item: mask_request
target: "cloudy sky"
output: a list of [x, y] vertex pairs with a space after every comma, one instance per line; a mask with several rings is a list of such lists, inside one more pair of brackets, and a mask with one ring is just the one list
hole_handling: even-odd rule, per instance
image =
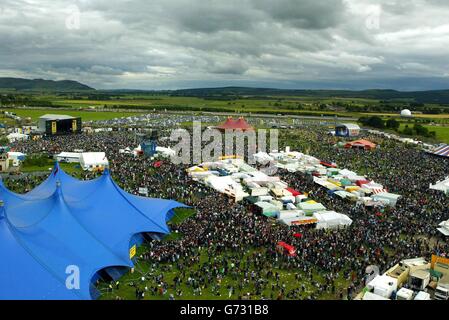
[[405, 90], [449, 89], [449, 1], [443, 0], [186, 0], [0, 0], [0, 76], [54, 79], [74, 79], [99, 89], [122, 88], [147, 89], [166, 89], [236, 85], [285, 88], [323, 88], [346, 89], [385, 88]]

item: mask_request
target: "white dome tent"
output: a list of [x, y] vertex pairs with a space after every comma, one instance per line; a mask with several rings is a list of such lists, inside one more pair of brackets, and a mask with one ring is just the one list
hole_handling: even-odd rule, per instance
[[408, 109], [403, 109], [400, 114], [401, 117], [407, 118], [411, 118], [412, 116], [412, 112]]

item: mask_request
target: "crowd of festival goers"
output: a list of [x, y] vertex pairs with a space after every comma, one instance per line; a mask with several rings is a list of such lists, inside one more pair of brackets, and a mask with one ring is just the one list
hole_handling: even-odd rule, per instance
[[[106, 151], [112, 176], [122, 188], [136, 195], [140, 187], [147, 187], [149, 197], [174, 199], [191, 206], [196, 213], [180, 223], [171, 225], [172, 233], [180, 236], [168, 241], [153, 241], [145, 244], [146, 250], [137, 258], [148, 266], [145, 272], [138, 267], [134, 270], [135, 281], [119, 285], [132, 286], [137, 299], [152, 297], [164, 299], [179, 299], [185, 297], [208, 297], [212, 295], [222, 299], [352, 299], [365, 283], [365, 268], [374, 264], [384, 271], [404, 258], [425, 257], [429, 259], [432, 254], [449, 255], [449, 244], [436, 229], [439, 223], [449, 218], [449, 199], [442, 192], [430, 190], [428, 185], [449, 176], [449, 160], [433, 156], [406, 144], [374, 136], [365, 136], [380, 145], [373, 151], [342, 149], [335, 147], [337, 140], [318, 127], [313, 126], [281, 133], [280, 145], [288, 145], [291, 149], [309, 154], [329, 163], [334, 162], [340, 167], [355, 171], [382, 184], [391, 192], [402, 195], [396, 206], [383, 208], [367, 207], [328, 194], [326, 189], [314, 183], [310, 175], [298, 172], [294, 173], [279, 169], [276, 174], [291, 187], [322, 203], [329, 209], [348, 215], [353, 221], [352, 225], [344, 229], [332, 230], [316, 230], [309, 226], [287, 227], [265, 217], [251, 212], [249, 204], [244, 201], [236, 203], [230, 198], [192, 180], [186, 173], [187, 165], [176, 165], [166, 159], [154, 166], [158, 159], [119, 153], [119, 149], [136, 147], [135, 135], [131, 133], [113, 132], [52, 137], [34, 141], [17, 142], [11, 147], [28, 155], [46, 153], [51, 154], [78, 149], [86, 151]], [[25, 174], [3, 180], [9, 188], [19, 192], [29, 191], [47, 177], [41, 174]], [[284, 241], [297, 248], [297, 255], [291, 258], [275, 248], [278, 241]], [[89, 172], [77, 173], [80, 179], [90, 179], [95, 175]], [[117, 288], [118, 284], [108, 285], [112, 292]], [[111, 293], [113, 298], [122, 299], [119, 294]]]

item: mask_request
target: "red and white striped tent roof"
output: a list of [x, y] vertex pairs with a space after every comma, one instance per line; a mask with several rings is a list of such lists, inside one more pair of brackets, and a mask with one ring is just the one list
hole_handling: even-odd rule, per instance
[[432, 155], [433, 154], [440, 156], [449, 157], [449, 145], [445, 144], [444, 144], [432, 151]]
[[373, 194], [386, 193], [389, 191], [387, 189], [379, 188], [373, 188], [372, 191]]

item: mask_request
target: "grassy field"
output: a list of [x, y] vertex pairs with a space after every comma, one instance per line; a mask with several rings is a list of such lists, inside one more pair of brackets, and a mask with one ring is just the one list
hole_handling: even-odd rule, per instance
[[[436, 120], [436, 121], [449, 119], [449, 113], [445, 114], [415, 114], [414, 113], [413, 118], [423, 119]], [[361, 113], [359, 114], [365, 116], [369, 116], [376, 115], [382, 117], [393, 117], [398, 116], [397, 114], [387, 113]]]
[[[20, 171], [23, 172], [48, 172], [52, 170], [54, 165], [54, 161], [50, 159], [48, 159], [47, 163], [43, 165], [38, 166], [36, 165], [27, 165], [25, 164], [21, 166]], [[60, 163], [60, 167], [66, 172], [70, 174], [78, 174], [82, 172], [82, 169], [79, 163]]]
[[[84, 121], [95, 120], [106, 120], [121, 117], [127, 117], [142, 113], [140, 112], [125, 112], [103, 111], [97, 111], [59, 110], [54, 108], [44, 109], [19, 109], [6, 109], [10, 112], [14, 112], [19, 116], [24, 118], [29, 117], [35, 122], [41, 116], [48, 113], [66, 114], [73, 116], [80, 116]], [[449, 143], [449, 126], [439, 125], [435, 126], [431, 125], [423, 125], [431, 131], [435, 131], [437, 140], [442, 142]], [[433, 121], [437, 122], [444, 122], [449, 121], [449, 115], [434, 115]], [[377, 114], [357, 113], [346, 113], [339, 116], [351, 116], [357, 118], [363, 115], [375, 115]], [[0, 122], [6, 123], [9, 126], [13, 126], [15, 121], [11, 119], [3, 117], [4, 118], [0, 118]], [[307, 111], [308, 114], [314, 114], [319, 115], [324, 114], [330, 114], [327, 112], [312, 111]], [[395, 115], [382, 113], [377, 115], [381, 116], [385, 119]], [[417, 115], [427, 119], [432, 115]], [[406, 123], [402, 121], [400, 129], [402, 131]], [[413, 127], [414, 122], [410, 122], [409, 125]], [[183, 125], [190, 125], [190, 123], [183, 123]], [[202, 124], [205, 125], [215, 125], [213, 124]]]
[[[437, 140], [449, 144], [449, 126], [442, 126], [422, 125], [425, 127], [430, 131], [435, 131]], [[401, 123], [399, 130], [402, 132], [407, 124], [409, 127], [413, 128], [414, 124], [412, 123]]]
[[[375, 112], [371, 113], [363, 112], [351, 112], [322, 110], [321, 105], [342, 105], [354, 107], [377, 106], [382, 102], [374, 99], [332, 97], [324, 98], [293, 96], [286, 96], [240, 97], [234, 100], [225, 98], [207, 98], [144, 94], [140, 95], [135, 94], [111, 96], [109, 100], [92, 100], [83, 95], [76, 98], [66, 98], [50, 94], [36, 97], [36, 99], [56, 106], [60, 106], [65, 108], [23, 109], [13, 108], [9, 110], [24, 118], [29, 117], [34, 121], [46, 113], [56, 113], [82, 117], [84, 121], [95, 120], [104, 120], [135, 115], [147, 111], [159, 110], [205, 112], [253, 113], [252, 114], [260, 113], [301, 115], [351, 117], [358, 119], [363, 116], [379, 116], [385, 119], [394, 118], [404, 123], [397, 113]], [[442, 142], [449, 142], [449, 108], [447, 114], [415, 114], [414, 119], [425, 122], [423, 125], [427, 126], [431, 131], [435, 131], [437, 139]], [[14, 121], [4, 117], [0, 121], [10, 126], [14, 126]], [[405, 101], [391, 101], [393, 105], [400, 106]], [[429, 104], [425, 107], [440, 107], [437, 105]], [[429, 126], [430, 121], [440, 126]], [[94, 107], [94, 110], [87, 110]], [[135, 112], [131, 110], [140, 110]]]
[[[62, 107], [78, 109], [82, 108], [111, 109], [129, 109], [156, 110], [212, 111], [246, 113], [296, 114], [317, 115], [331, 115], [359, 117], [365, 115], [378, 115], [384, 117], [398, 116], [397, 112], [393, 113], [366, 113], [356, 112], [358, 107], [374, 107], [383, 103], [376, 99], [359, 98], [329, 97], [282, 96], [241, 96], [237, 98], [227, 97], [196, 97], [144, 94], [110, 95], [109, 99], [99, 100], [93, 100], [86, 96], [66, 97], [48, 94], [35, 97], [36, 101], [40, 101], [43, 105], [47, 104]], [[444, 121], [449, 120], [449, 110], [447, 114], [431, 115], [417, 114], [416, 117], [438, 121]], [[356, 108], [354, 112], [335, 111], [321, 108], [322, 105], [338, 105]], [[94, 113], [83, 113], [86, 111], [79, 111], [89, 120], [94, 120], [105, 117]], [[404, 105], [405, 100], [390, 102], [397, 107]], [[440, 107], [428, 103], [427, 107]], [[31, 113], [32, 118], [37, 117]]]
[[434, 131], [436, 132], [436, 136], [438, 140], [449, 144], [449, 126], [444, 127], [440, 126], [424, 126], [430, 131]]
[[[237, 299], [239, 295], [243, 295], [248, 292], [254, 292], [255, 288], [251, 285], [244, 285], [241, 291], [237, 290], [230, 298], [227, 287], [230, 285], [236, 289], [242, 281], [241, 275], [237, 276], [226, 275], [222, 279], [219, 287], [208, 286], [202, 289], [202, 295], [195, 295], [192, 289], [184, 283], [177, 287], [183, 291], [182, 297], [176, 297], [174, 289], [169, 288], [165, 294], [153, 294], [150, 289], [157, 287], [157, 283], [151, 280], [152, 277], [162, 275], [166, 283], [172, 284], [174, 278], [183, 270], [179, 270], [176, 265], [168, 263], [160, 263], [155, 270], [149, 262], [141, 261], [137, 265], [134, 273], [128, 273], [120, 279], [120, 285], [119, 289], [108, 289], [109, 284], [104, 283], [99, 286], [100, 291], [102, 295], [100, 299], [104, 300], [115, 299], [116, 295], [127, 300], [135, 300], [135, 284], [141, 289], [148, 286], [149, 290], [145, 295], [145, 300], [167, 300], [172, 293], [178, 300], [205, 300], [228, 299]], [[287, 271], [273, 267], [272, 272], [278, 272], [280, 276], [280, 282], [284, 284], [287, 292], [304, 284], [306, 290], [300, 294], [304, 300], [309, 295], [315, 292], [316, 288], [315, 289], [310, 278], [301, 272]], [[234, 257], [232, 252], [228, 252], [216, 257], [209, 257], [206, 251], [202, 249], [199, 263], [195, 263], [193, 266], [189, 267], [189, 271], [199, 271], [202, 265], [207, 262], [209, 258], [219, 260], [226, 259], [229, 257]], [[261, 292], [264, 297], [270, 298], [271, 289], [271, 285], [276, 283], [276, 279], [268, 279], [268, 284], [267, 288]], [[336, 283], [336, 288], [343, 288], [348, 285], [348, 281], [340, 278]], [[330, 293], [326, 293], [319, 297], [321, 299], [336, 299], [339, 297]], [[313, 275], [313, 281], [324, 283], [324, 278], [318, 274]], [[250, 256], [258, 252], [256, 249], [247, 254], [243, 259], [250, 259]], [[300, 274], [300, 280], [295, 280], [295, 274]], [[139, 254], [144, 252], [145, 248], [141, 247]], [[145, 276], [144, 282], [140, 279]], [[272, 292], [276, 295], [278, 292]]]
[[[98, 288], [102, 294], [101, 299], [105, 300], [114, 299], [117, 295], [127, 300], [135, 300], [135, 290], [136, 286], [142, 289], [146, 287], [150, 289], [145, 293], [145, 300], [167, 300], [172, 293], [177, 299], [201, 300], [205, 299], [209, 300], [220, 299], [237, 299], [239, 295], [243, 295], [248, 292], [255, 292], [254, 285], [244, 285], [241, 291], [237, 290], [239, 284], [243, 283], [242, 274], [234, 275], [224, 275], [218, 288], [209, 285], [202, 289], [202, 295], [195, 295], [191, 287], [184, 283], [177, 287], [183, 291], [183, 297], [177, 297], [174, 288], [169, 288], [164, 294], [154, 293], [150, 290], [158, 285], [152, 277], [163, 275], [164, 283], [173, 284], [173, 279], [183, 271], [179, 269], [176, 264], [168, 263], [158, 263], [156, 267], [146, 261], [139, 259], [139, 256], [148, 251], [147, 247], [144, 245], [137, 249], [137, 261], [134, 273], [129, 272], [119, 279], [120, 285], [118, 290], [114, 284], [111, 289], [108, 283], [101, 283]], [[273, 266], [272, 271], [280, 274], [280, 283], [284, 283], [287, 292], [304, 284], [305, 288], [301, 295], [302, 298], [306, 298], [316, 290], [312, 281], [324, 284], [324, 278], [319, 274], [314, 274], [312, 280], [302, 272], [287, 271]], [[204, 248], [200, 252], [199, 262], [195, 263], [189, 267], [189, 271], [200, 271], [202, 266], [210, 260], [221, 261], [227, 261], [236, 257], [234, 252], [226, 252], [218, 256], [210, 257]], [[179, 224], [195, 214], [194, 210], [181, 208], [175, 210], [175, 215], [169, 224], [174, 225]], [[330, 292], [322, 294], [319, 299], [338, 299], [338, 290], [348, 286], [348, 281], [341, 276], [336, 282], [336, 294]], [[254, 248], [247, 253], [241, 260], [252, 261], [251, 255], [258, 253], [262, 253], [267, 249], [261, 248]], [[178, 233], [171, 233], [165, 237], [162, 241], [171, 241], [176, 242], [183, 236]], [[270, 298], [271, 289], [271, 285], [276, 283], [276, 279], [268, 279], [268, 286], [262, 293], [263, 296]], [[232, 286], [236, 291], [230, 298], [227, 286]], [[295, 275], [300, 274], [300, 279], [296, 280]], [[228, 264], [228, 267], [232, 269], [232, 265]], [[142, 277], [146, 278], [142, 281]]]

